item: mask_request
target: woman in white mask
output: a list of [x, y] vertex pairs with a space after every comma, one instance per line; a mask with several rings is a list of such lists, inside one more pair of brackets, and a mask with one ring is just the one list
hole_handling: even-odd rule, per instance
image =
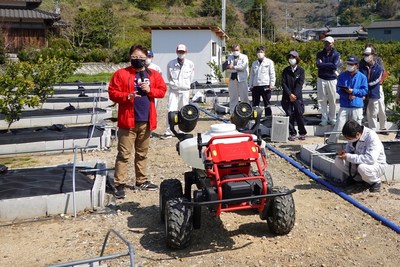
[[290, 65], [284, 69], [282, 73], [282, 90], [283, 88], [281, 105], [286, 114], [289, 118], [289, 141], [295, 141], [297, 138], [297, 132], [295, 128], [295, 124], [296, 122], [298, 127], [299, 133], [299, 140], [304, 140], [307, 133], [305, 126], [303, 114], [304, 112], [304, 106], [302, 94], [302, 91], [305, 79], [305, 72], [303, 68], [298, 65], [300, 59], [297, 51], [290, 51], [287, 56], [287, 59]]
[[260, 98], [262, 97], [265, 110], [265, 116], [272, 116], [272, 111], [270, 105], [271, 94], [271, 90], [275, 87], [275, 82], [276, 80], [274, 62], [270, 59], [264, 56], [266, 50], [264, 46], [258, 46], [256, 50], [257, 56], [257, 60], [252, 63], [250, 74], [249, 86], [252, 93], [252, 106], [259, 106], [260, 102]]

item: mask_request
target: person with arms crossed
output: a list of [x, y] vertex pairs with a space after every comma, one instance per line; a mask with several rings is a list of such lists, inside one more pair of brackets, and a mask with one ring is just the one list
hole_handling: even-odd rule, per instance
[[[320, 125], [325, 126], [329, 124], [335, 125], [336, 121], [336, 97], [337, 99], [336, 90], [337, 78], [339, 74], [338, 70], [341, 64], [340, 53], [334, 49], [334, 40], [331, 36], [327, 36], [327, 37], [323, 39], [324, 43], [324, 49], [318, 52], [316, 58], [316, 64], [318, 69], [317, 88], [317, 94], [318, 102], [321, 112], [321, 121]], [[329, 114], [328, 111], [328, 103], [329, 105]]]
[[349, 183], [356, 182], [366, 182], [369, 186], [370, 192], [379, 192], [381, 189], [381, 181], [380, 177], [384, 175], [387, 164], [384, 147], [376, 132], [364, 126], [361, 126], [357, 121], [349, 120], [343, 125], [342, 134], [348, 142], [347, 143], [344, 149], [338, 151], [338, 155], [335, 160], [335, 165], [347, 175], [348, 175]]
[[260, 101], [260, 97], [262, 97], [264, 105], [265, 112], [265, 116], [272, 116], [272, 111], [270, 105], [271, 94], [271, 90], [275, 87], [275, 82], [276, 80], [274, 62], [270, 59], [265, 57], [265, 52], [266, 50], [264, 46], [258, 46], [256, 50], [258, 59], [252, 63], [250, 74], [249, 86], [252, 93], [252, 106], [254, 107], [259, 106]]
[[131, 66], [117, 70], [113, 75], [110, 82], [108, 91], [110, 99], [118, 104], [118, 153], [116, 157], [114, 182], [116, 189], [115, 194], [116, 198], [124, 198], [128, 171], [128, 164], [131, 157], [133, 146], [135, 150], [134, 155], [136, 186], [145, 190], [154, 190], [158, 187], [148, 180], [146, 173], [147, 163], [147, 157], [150, 141], [150, 131], [157, 127], [157, 116], [154, 101], [155, 98], [164, 98], [166, 91], [166, 85], [162, 77], [157, 71], [151, 70], [146, 67], [147, 49], [141, 45], [135, 45], [130, 48], [129, 53], [131, 61]]
[[166, 130], [163, 136], [161, 136], [161, 139], [166, 139], [171, 138], [173, 134], [170, 128], [168, 120], [168, 113], [172, 111], [178, 111], [185, 105], [189, 104], [190, 91], [190, 87], [193, 81], [194, 77], [194, 63], [186, 58], [187, 52], [187, 47], [183, 44], [179, 44], [176, 49], [177, 58], [170, 61], [167, 65], [167, 73], [166, 73], [169, 84], [168, 111], [166, 121]]

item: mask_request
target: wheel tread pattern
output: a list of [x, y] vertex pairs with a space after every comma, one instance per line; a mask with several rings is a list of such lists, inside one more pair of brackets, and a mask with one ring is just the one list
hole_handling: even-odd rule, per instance
[[162, 222], [164, 222], [165, 218], [165, 203], [170, 199], [175, 198], [179, 198], [183, 196], [182, 185], [181, 181], [177, 179], [168, 179], [163, 181], [160, 185], [159, 196], [159, 201], [160, 217]]
[[[291, 231], [294, 226], [295, 220], [295, 206], [292, 194], [274, 197], [271, 201], [268, 212], [267, 217], [267, 222], [271, 232], [278, 235], [283, 235], [287, 234]], [[282, 193], [288, 191], [288, 188], [284, 187], [273, 187], [270, 193]]]
[[166, 204], [166, 227], [165, 225], [166, 233], [166, 242], [168, 247], [174, 249], [182, 249], [188, 246], [190, 242], [192, 234], [193, 227], [192, 220], [192, 211], [191, 207], [181, 204], [186, 198], [175, 198], [167, 201]]

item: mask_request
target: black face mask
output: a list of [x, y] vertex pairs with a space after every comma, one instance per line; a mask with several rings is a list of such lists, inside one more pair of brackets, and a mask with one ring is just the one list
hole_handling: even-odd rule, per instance
[[131, 66], [136, 69], [140, 69], [144, 67], [145, 65], [145, 63], [146, 61], [142, 59], [131, 59]]

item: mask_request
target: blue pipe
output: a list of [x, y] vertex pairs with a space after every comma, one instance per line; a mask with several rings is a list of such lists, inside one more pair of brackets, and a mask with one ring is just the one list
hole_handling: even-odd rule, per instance
[[[270, 145], [266, 143], [266, 147], [290, 163], [308, 176], [326, 187], [347, 201], [363, 211], [368, 214], [375, 219], [382, 222], [386, 226], [390, 228], [396, 232], [396, 233], [400, 234], [400, 227], [384, 217], [376, 213], [370, 209], [366, 207], [342, 191], [322, 179], [314, 173], [310, 171], [305, 167]], [[190, 104], [195, 105], [198, 109], [210, 116], [216, 119], [224, 122], [229, 124], [229, 122], [206, 110], [193, 103]]]
[[190, 104], [194, 105], [197, 108], [203, 112], [211, 117], [215, 118], [216, 119], [225, 123], [230, 123], [230, 121], [225, 120], [214, 114], [202, 108], [195, 104], [196, 103], [191, 102]]
[[400, 227], [384, 217], [378, 214], [366, 207], [361, 204], [351, 197], [322, 179], [314, 173], [310, 171], [299, 163], [281, 152], [275, 148], [268, 144], [265, 144], [267, 148], [286, 160], [301, 171], [314, 180], [320, 183], [341, 197], [355, 206], [368, 214], [372, 217], [379, 221], [399, 234], [400, 232]]

